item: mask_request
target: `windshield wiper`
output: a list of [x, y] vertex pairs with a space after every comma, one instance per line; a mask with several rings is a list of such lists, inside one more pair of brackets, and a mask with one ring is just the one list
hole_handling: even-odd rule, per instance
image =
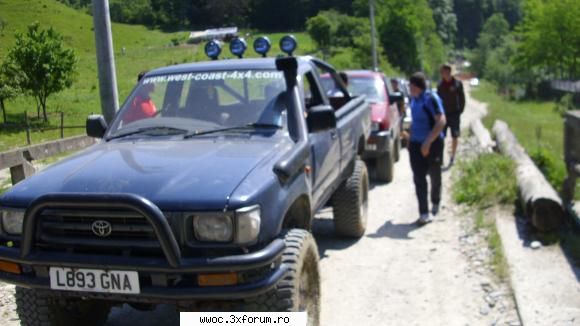
[[168, 131], [172, 131], [180, 133], [185, 133], [189, 132], [189, 130], [180, 128], [163, 126], [155, 126], [151, 127], [145, 127], [113, 135], [107, 138], [106, 140], [109, 141], [113, 139], [121, 138], [132, 135], [153, 131], [161, 131], [165, 130]]
[[274, 124], [254, 123], [244, 125], [231, 127], [215, 129], [197, 131], [193, 131], [189, 132], [184, 135], [184, 139], [185, 139], [197, 136], [210, 134], [215, 133], [231, 131], [242, 130], [247, 130], [263, 128], [266, 129], [281, 129], [282, 127], [278, 125]]

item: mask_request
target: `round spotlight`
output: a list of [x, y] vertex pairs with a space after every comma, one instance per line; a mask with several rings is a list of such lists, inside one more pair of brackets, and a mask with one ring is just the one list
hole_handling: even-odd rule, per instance
[[230, 43], [230, 50], [232, 54], [237, 56], [242, 59], [244, 53], [247, 49], [247, 45], [246, 41], [242, 38], [234, 38]]
[[268, 37], [262, 36], [263, 37], [259, 37], [255, 40], [253, 45], [255, 52], [263, 56], [264, 57], [266, 57], [271, 47], [271, 43]]
[[205, 52], [207, 56], [213, 60], [217, 60], [219, 56], [221, 53], [221, 45], [219, 41], [213, 40], [208, 42], [205, 46]]
[[280, 47], [282, 51], [290, 56], [291, 56], [296, 49], [298, 45], [296, 40], [294, 36], [292, 35], [285, 35], [280, 41]]

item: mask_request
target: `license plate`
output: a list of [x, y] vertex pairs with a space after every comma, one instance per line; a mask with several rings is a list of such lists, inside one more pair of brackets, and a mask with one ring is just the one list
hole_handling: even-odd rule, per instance
[[367, 150], [371, 150], [373, 151], [377, 150], [377, 145], [375, 144], [367, 144], [366, 147]]
[[140, 287], [138, 273], [133, 271], [124, 271], [85, 269], [78, 269], [50, 267], [49, 272], [51, 289], [75, 291], [114, 293], [135, 294], [140, 293]]

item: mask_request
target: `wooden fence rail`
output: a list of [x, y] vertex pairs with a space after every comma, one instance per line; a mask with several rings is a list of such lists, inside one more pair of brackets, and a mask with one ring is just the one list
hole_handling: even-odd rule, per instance
[[96, 143], [95, 139], [87, 136], [77, 136], [25, 147], [4, 152], [0, 152], [0, 170], [10, 169], [12, 184], [15, 184], [20, 181], [33, 174], [35, 170], [31, 162], [37, 160], [51, 157], [64, 152], [80, 150]]

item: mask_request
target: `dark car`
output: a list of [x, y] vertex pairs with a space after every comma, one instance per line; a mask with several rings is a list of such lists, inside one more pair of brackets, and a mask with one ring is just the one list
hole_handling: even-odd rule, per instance
[[[144, 76], [111, 123], [107, 124], [102, 116], [91, 116], [87, 123], [88, 135], [103, 139], [100, 143], [55, 165], [19, 183], [0, 197], [1, 228], [0, 233], [0, 280], [16, 284], [17, 311], [24, 324], [99, 324], [105, 320], [111, 306], [126, 303], [138, 309], [149, 309], [160, 303], [171, 303], [188, 310], [221, 309], [251, 311], [308, 311], [309, 325], [319, 325], [320, 291], [317, 248], [310, 231], [314, 214], [327, 204], [333, 205], [335, 229], [341, 236], [360, 237], [365, 232], [368, 201], [368, 180], [366, 166], [358, 157], [370, 132], [369, 108], [364, 96], [350, 96], [333, 68], [322, 61], [309, 57], [238, 59], [178, 65], [154, 70]], [[320, 85], [320, 71], [329, 74], [343, 94], [339, 97], [328, 97]]]

